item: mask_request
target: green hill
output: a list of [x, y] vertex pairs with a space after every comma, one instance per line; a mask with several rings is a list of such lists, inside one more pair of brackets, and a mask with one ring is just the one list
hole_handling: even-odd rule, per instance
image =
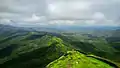
[[4, 68], [10, 68], [8, 67], [13, 68], [17, 68], [15, 67], [20, 68], [34, 68], [32, 67], [36, 68], [39, 67], [41, 68], [46, 66], [47, 64], [63, 55], [68, 51], [66, 50], [70, 50], [70, 48], [65, 45], [63, 41], [59, 38], [52, 36], [54, 37], [50, 36], [46, 36], [48, 35], [44, 36], [43, 36], [41, 41], [44, 41], [45, 45], [49, 45], [48, 46], [40, 47], [40, 49], [37, 45], [37, 48], [32, 47], [34, 46], [30, 47], [29, 46], [29, 45], [19, 47], [19, 48], [14, 50], [12, 54], [8, 57], [8, 60], [4, 62], [4, 64], [0, 65]]
[[113, 68], [111, 66], [103, 62], [96, 59], [87, 57], [83, 54], [80, 53], [76, 51], [68, 51], [67, 54], [54, 61], [47, 65], [47, 68]]
[[[113, 46], [111, 41], [111, 43], [106, 40], [106, 38], [102, 37], [96, 37], [98, 36], [94, 37], [91, 38], [91, 35], [89, 34], [86, 35], [85, 33], [85, 35], [83, 34], [76, 33], [76, 34], [69, 35], [65, 35], [63, 34], [64, 37], [61, 37], [63, 40], [71, 44], [71, 47], [77, 50], [81, 50], [80, 51], [85, 53], [88, 54], [93, 54], [104, 58], [109, 59], [113, 61], [118, 62], [120, 61], [120, 57], [119, 59], [120, 55], [120, 51], [119, 46], [120, 45], [118, 42], [117, 45], [113, 44], [115, 45]], [[118, 46], [116, 47], [114, 46]], [[90, 38], [89, 36], [90, 35]]]
[[[47, 66], [48, 68], [52, 66], [53, 67], [55, 68], [54, 65], [62, 63], [60, 64], [64, 67], [61, 68], [64, 68], [67, 64], [69, 67], [69, 63], [66, 62], [70, 62], [70, 67], [72, 62], [73, 62], [72, 66], [74, 67], [77, 66], [78, 68], [82, 66], [90, 67], [94, 67], [98, 66], [98, 68], [100, 63], [100, 67], [105, 66], [102, 68], [106, 67], [107, 68], [111, 67], [108, 64], [103, 61], [98, 60], [94, 58], [87, 57], [84, 55], [89, 54], [93, 54], [101, 57], [105, 57], [107, 59], [114, 60], [118, 60], [119, 62], [119, 56], [115, 56], [115, 52], [119, 51], [119, 48], [116, 49], [116, 48], [111, 45], [103, 38], [91, 38], [87, 36], [79, 34], [80, 35], [65, 35], [61, 33], [53, 33], [40, 31], [36, 31], [28, 29], [20, 28], [8, 26], [2, 26], [0, 25], [1, 26], [0, 29], [1, 30], [0, 35], [0, 68], [44, 68]], [[81, 64], [78, 65], [79, 61]], [[61, 60], [61, 58], [63, 59], [64, 57], [64, 60]], [[77, 50], [76, 51], [71, 51], [73, 50]], [[77, 51], [80, 51], [78, 52], [75, 52]], [[56, 66], [59, 67], [59, 65]], [[118, 43], [117, 45], [119, 45]], [[84, 61], [81, 61], [82, 60]], [[97, 64], [99, 65], [96, 65]]]

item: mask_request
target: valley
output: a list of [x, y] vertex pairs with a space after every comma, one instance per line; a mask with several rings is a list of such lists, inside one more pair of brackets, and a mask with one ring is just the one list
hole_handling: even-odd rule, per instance
[[[60, 67], [65, 68], [88, 68], [90, 65], [91, 67], [92, 68], [112, 68], [112, 65], [110, 64], [114, 64], [115, 68], [118, 68], [120, 64], [120, 47], [119, 49], [120, 41], [119, 35], [120, 31], [118, 29], [114, 30], [108, 30], [108, 32], [101, 30], [102, 31], [99, 35], [97, 30], [89, 30], [89, 32], [83, 32], [79, 31], [75, 32], [63, 31], [53, 31], [55, 32], [49, 31], [39, 31], [39, 29], [35, 30], [36, 29], [31, 30], [30, 28], [24, 28], [2, 25], [0, 25], [0, 49], [0, 68], [47, 68], [62, 68]], [[105, 62], [95, 58], [96, 57], [87, 57], [87, 55], [91, 55], [96, 56], [103, 58], [107, 60], [110, 60], [108, 65], [106, 62]], [[86, 64], [89, 64], [87, 67]]]

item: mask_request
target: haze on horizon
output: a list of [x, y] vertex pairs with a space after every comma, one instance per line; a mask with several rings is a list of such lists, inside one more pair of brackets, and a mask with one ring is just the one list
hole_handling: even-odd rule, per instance
[[0, 23], [3, 24], [8, 24], [26, 26], [61, 26], [119, 26], [120, 20], [120, 13], [119, 15], [120, 10], [119, 5], [120, 7], [120, 0], [0, 0]]

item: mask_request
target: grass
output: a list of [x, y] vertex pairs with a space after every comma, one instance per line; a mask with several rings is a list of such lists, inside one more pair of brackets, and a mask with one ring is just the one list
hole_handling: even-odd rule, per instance
[[85, 55], [80, 53], [76, 51], [67, 51], [69, 52], [65, 55], [54, 61], [47, 65], [47, 68], [113, 68], [111, 66], [101, 61], [94, 58], [90, 58], [85, 56]]

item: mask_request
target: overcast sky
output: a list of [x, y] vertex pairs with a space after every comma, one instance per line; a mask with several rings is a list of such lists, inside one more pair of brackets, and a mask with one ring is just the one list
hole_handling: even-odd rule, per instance
[[54, 26], [59, 25], [59, 26], [63, 25], [78, 26], [115, 26], [119, 25], [120, 21], [120, 0], [0, 0], [0, 23], [6, 24], [10, 24], [15, 25], [15, 24], [20, 25], [29, 25], [46, 26]]

